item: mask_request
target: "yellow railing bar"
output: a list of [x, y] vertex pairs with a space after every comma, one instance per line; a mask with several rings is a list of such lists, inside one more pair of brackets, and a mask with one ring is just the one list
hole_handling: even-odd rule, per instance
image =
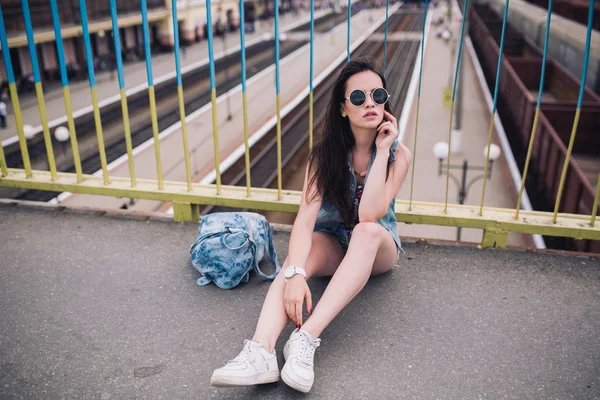
[[564, 182], [566, 177], [568, 167], [574, 143], [581, 112], [582, 101], [584, 97], [589, 59], [591, 37], [593, 22], [594, 0], [589, 0], [588, 21], [586, 35], [586, 41], [584, 53], [584, 58], [582, 71], [580, 88], [574, 122], [562, 172], [554, 211], [553, 223], [556, 223], [556, 218], [560, 204]]
[[[423, 26], [421, 34], [421, 39], [419, 55], [419, 77], [417, 101], [417, 106], [415, 128], [415, 133], [412, 164], [411, 181], [409, 204], [409, 212], [412, 208], [412, 204], [414, 184], [414, 180], [416, 160], [416, 155], [418, 131], [419, 122], [420, 100], [421, 94], [422, 78], [424, 54], [425, 49], [424, 48], [425, 36], [427, 25], [427, 13], [429, 6], [429, 0], [425, 0], [425, 7], [423, 19]], [[387, 8], [387, 2], [386, 5]]]
[[[46, 113], [44, 98], [42, 87], [36, 50], [34, 41], [33, 30], [29, 8], [28, 0], [22, 0], [22, 7], [28, 46], [35, 89], [43, 130], [43, 135], [48, 162], [48, 166], [51, 173], [52, 179], [56, 179], [56, 166], [50, 133]], [[1, 31], [5, 31], [3, 27]]]
[[208, 49], [210, 77], [211, 99], [211, 106], [213, 130], [214, 158], [216, 177], [216, 194], [221, 195], [221, 183], [220, 160], [219, 150], [218, 131], [217, 109], [216, 94], [215, 60], [214, 58], [213, 41], [213, 28], [212, 19], [211, 0], [205, 0], [206, 14]]
[[495, 112], [492, 112], [489, 129], [487, 148], [484, 174], [482, 192], [479, 212], [479, 216], [482, 216], [483, 210], [484, 199], [487, 181], [487, 178], [489, 170], [491, 145], [494, 122]]
[[57, 171], [52, 142], [49, 129], [47, 116], [46, 111], [43, 91], [41, 82], [35, 82], [35, 88], [38, 104], [42, 124], [43, 132], [43, 136], [45, 144], [48, 161], [49, 169], [51, 173], [52, 179], [56, 179], [56, 175]]
[[282, 156], [281, 151], [282, 153], [281, 142], [281, 126], [280, 103], [280, 96], [277, 92], [276, 98], [277, 120], [277, 165], [278, 187], [278, 199], [281, 199], [282, 193], [282, 159], [281, 161]]
[[242, 94], [243, 105], [244, 133], [245, 155], [246, 182], [247, 194], [249, 198], [251, 195], [251, 180], [250, 163], [249, 140], [248, 114], [247, 109], [247, 98], [246, 91], [243, 91]]
[[155, 155], [159, 190], [162, 190], [164, 187], [160, 148], [160, 141], [159, 137], [157, 115], [155, 95], [154, 86], [152, 85], [148, 87], [149, 96], [151, 116], [151, 120], [154, 142]]
[[171, 6], [174, 41], [174, 54], [176, 67], [177, 85], [178, 98], [181, 124], [181, 129], [184, 151], [184, 156], [186, 171], [187, 186], [188, 191], [192, 191], [192, 180], [187, 133], [185, 117], [185, 107], [182, 82], [180, 60], [180, 51], [179, 46], [180, 42], [178, 25], [177, 8], [177, 0], [171, 0]]
[[85, 0], [79, 0], [81, 21], [83, 33], [85, 56], [86, 54], [86, 60], [93, 110], [99, 152], [103, 174], [104, 185], [109, 185], [109, 179], [103, 134], [99, 108], [98, 102], [94, 68], [93, 61], [93, 54], [90, 37], [87, 14], [87, 9]]
[[537, 131], [537, 127], [539, 118], [540, 109], [541, 108], [537, 107], [535, 113], [534, 118], [530, 140], [527, 153], [526, 158], [525, 164], [522, 176], [521, 185], [519, 191], [514, 218], [516, 219], [519, 217], [520, 207], [521, 202], [524, 190], [529, 166], [531, 158], [532, 151]]
[[214, 153], [214, 157], [216, 177], [216, 191], [217, 195], [221, 195], [221, 183], [220, 160], [219, 150], [218, 129], [217, 113], [216, 92], [216, 88], [212, 88], [211, 93], [211, 102], [212, 106], [211, 108], [212, 112], [213, 132]]
[[600, 174], [599, 172], [596, 190], [595, 198], [592, 210], [591, 218], [590, 223], [591, 226], [594, 227], [599, 202], [600, 194]]
[[131, 182], [131, 186], [134, 187], [136, 186], [136, 179], [134, 158], [133, 153], [133, 149], [131, 137], [130, 121], [129, 120], [128, 108], [126, 90], [125, 88], [121, 88], [120, 91], [121, 106], [122, 112], [127, 155], [128, 155], [128, 166]]
[[246, 182], [247, 197], [251, 197], [251, 181], [249, 136], [248, 117], [246, 86], [246, 58], [245, 47], [244, 0], [239, 0], [240, 18], [240, 24], [239, 28], [240, 34], [240, 50], [241, 72], [243, 116], [244, 141], [245, 149], [245, 160]]
[[451, 108], [449, 124], [448, 147], [447, 165], [446, 176], [445, 200], [444, 213], [448, 212], [447, 211], [448, 203], [449, 187], [450, 165], [452, 137], [452, 125], [453, 119], [454, 103], [453, 99], [451, 102]]
[[134, 162], [128, 108], [126, 91], [124, 77], [121, 50], [121, 39], [118, 26], [118, 20], [116, 0], [110, 0], [111, 17], [115, 56], [116, 66], [118, 77], [120, 93], [121, 108], [122, 112], [124, 131], [128, 161], [129, 173], [132, 187], [136, 187], [136, 179]]
[[67, 119], [72, 151], [73, 156], [73, 160], [76, 172], [78, 182], [81, 182], [83, 179], [83, 174], [77, 140], [74, 121], [73, 114], [69, 85], [63, 87], [63, 94], [65, 106], [67, 114]]
[[[104, 185], [101, 178], [93, 175], [84, 175], [83, 183], [77, 183], [75, 173], [58, 173], [57, 181], [53, 181], [48, 171], [35, 171], [34, 178], [26, 178], [24, 170], [8, 168], [8, 177], [0, 177], [0, 186], [40, 190], [63, 191], [86, 194], [136, 198], [163, 201], [179, 202], [191, 204], [224, 206], [275, 211], [298, 212], [301, 195], [301, 191], [282, 191], [281, 196], [276, 189], [256, 188], [249, 199], [245, 187], [223, 186], [221, 195], [215, 196], [215, 185], [193, 184], [193, 194], [185, 190], [187, 183], [166, 181], [164, 190], [156, 190], [156, 180], [146, 179], [139, 179], [136, 188], [130, 188], [130, 179], [122, 177], [112, 177], [110, 184]], [[396, 200], [395, 207], [397, 220], [401, 222], [446, 226], [459, 226], [467, 228], [503, 230], [507, 232], [516, 232], [570, 237], [580, 239], [600, 240], [600, 227], [591, 227], [589, 216], [573, 214], [561, 214], [561, 219], [553, 224], [551, 212], [527, 211], [522, 212], [523, 217], [515, 221], [513, 209], [486, 208], [486, 216], [482, 217], [478, 215], [478, 206], [462, 205], [452, 205], [447, 207], [442, 203], [414, 202], [410, 212], [408, 201]]]
[[313, 132], [314, 116], [313, 112], [314, 108], [313, 103], [313, 93], [312, 90], [309, 94], [309, 150], [311, 150], [313, 146]]
[[410, 196], [409, 201], [409, 212], [412, 208], [412, 205], [414, 181], [416, 161], [417, 138], [418, 136], [419, 115], [420, 105], [420, 96], [418, 96], [417, 101], [416, 119], [415, 126], [415, 133], [413, 151], [412, 169], [411, 176]]
[[93, 108], [93, 112], [98, 143], [98, 147], [101, 163], [101, 167], [103, 174], [104, 183], [107, 184], [109, 183], [109, 179], [105, 149], [100, 113], [98, 102], [96, 86], [91, 86], [90, 89], [92, 101]]
[[8, 173], [6, 161], [4, 152], [2, 146], [0, 146], [0, 171], [2, 175], [2, 176], [6, 176]]
[[179, 107], [180, 115], [181, 125], [184, 154], [186, 173], [186, 178], [188, 187], [188, 191], [192, 190], [191, 165], [190, 161], [188, 139], [187, 135], [187, 131], [185, 119], [185, 107], [183, 93], [183, 87], [179, 84], [177, 88], [178, 94]]
[[542, 63], [538, 96], [535, 114], [526, 158], [525, 166], [523, 172], [521, 185], [518, 196], [515, 213], [515, 220], [519, 217], [520, 208], [526, 180], [533, 147], [537, 131], [537, 127], [544, 86], [546, 67], [546, 61], [548, 50], [550, 28], [551, 24], [552, 4], [553, 0], [549, 0], [548, 4], [545, 35], [544, 40], [544, 45]]
[[63, 42], [61, 32], [60, 19], [56, 0], [51, 0], [50, 3], [55, 34], [56, 48], [59, 63], [61, 79], [63, 87], [63, 95], [68, 124], [68, 128], [72, 151], [74, 165], [78, 181], [80, 183], [83, 179], [83, 174], [79, 152], [75, 127], [73, 115], [73, 111], [67, 74], [66, 64], [64, 54]]
[[27, 140], [24, 133], [23, 126], [22, 116], [17, 92], [15, 83], [9, 83], [9, 89], [13, 106], [14, 113], [16, 126], [19, 139], [19, 143], [24, 167], [27, 179], [32, 177], [32, 169], [27, 146]]
[[163, 190], [164, 186], [160, 149], [160, 141], [158, 131], [158, 126], [155, 93], [153, 81], [152, 63], [150, 43], [150, 38], [148, 25], [147, 6], [147, 0], [141, 0], [140, 2], [142, 14], [142, 24], [144, 40], [144, 44], [146, 67], [148, 87], [149, 100], [151, 116], [151, 121], [154, 143], [155, 155], [159, 190]]
[[553, 221], [555, 224], [561, 199], [565, 180], [574, 143], [581, 112], [581, 108], [578, 107], [576, 111], [575, 118], [568, 147], [567, 152], [564, 163], [558, 190], [554, 211]]

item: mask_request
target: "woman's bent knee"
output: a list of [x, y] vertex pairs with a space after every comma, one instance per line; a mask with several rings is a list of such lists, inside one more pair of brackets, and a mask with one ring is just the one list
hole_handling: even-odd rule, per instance
[[357, 224], [354, 228], [352, 232], [352, 239], [361, 243], [361, 246], [369, 245], [370, 244], [379, 247], [379, 246], [387, 232], [382, 226], [375, 222], [362, 222]]

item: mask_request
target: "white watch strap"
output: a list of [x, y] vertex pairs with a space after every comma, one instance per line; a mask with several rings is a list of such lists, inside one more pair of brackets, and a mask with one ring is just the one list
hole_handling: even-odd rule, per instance
[[290, 278], [297, 274], [299, 274], [303, 275], [306, 280], [306, 276], [307, 278], [306, 271], [301, 267], [293, 266], [289, 266], [288, 269], [292, 269], [293, 267], [294, 272]]

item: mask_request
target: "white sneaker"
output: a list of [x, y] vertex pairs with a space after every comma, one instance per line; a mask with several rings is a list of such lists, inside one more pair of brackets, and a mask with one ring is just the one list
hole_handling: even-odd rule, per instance
[[289, 386], [301, 392], [308, 393], [312, 387], [314, 380], [314, 371], [313, 367], [314, 355], [316, 349], [320, 344], [320, 339], [314, 338], [307, 332], [303, 330], [296, 329], [291, 335], [289, 341], [285, 344], [283, 352], [286, 362], [281, 372], [282, 380]]
[[275, 350], [271, 354], [259, 343], [245, 339], [243, 349], [236, 358], [230, 361], [225, 366], [214, 371], [211, 378], [211, 385], [216, 387], [245, 386], [278, 382], [280, 377]]

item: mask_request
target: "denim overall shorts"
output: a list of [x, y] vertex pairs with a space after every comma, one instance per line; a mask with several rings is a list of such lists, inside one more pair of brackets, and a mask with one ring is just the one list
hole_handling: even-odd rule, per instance
[[[338, 209], [333, 206], [328, 200], [323, 199], [315, 225], [313, 232], [323, 232], [332, 235], [341, 245], [345, 254], [347, 251], [352, 232], [346, 226]], [[395, 199], [392, 199], [385, 215], [376, 222], [390, 233], [396, 244], [398, 251], [403, 253], [404, 251], [401, 246], [401, 242], [396, 230], [397, 223], [395, 215]], [[353, 172], [348, 154], [348, 173], [350, 177], [350, 193], [352, 200], [355, 195], [357, 184], [356, 178]], [[388, 162], [391, 163], [396, 160], [395, 153], [399, 145], [397, 138], [390, 148], [390, 153]], [[365, 180], [365, 185], [368, 178], [369, 173], [375, 158], [375, 150], [369, 163]]]

